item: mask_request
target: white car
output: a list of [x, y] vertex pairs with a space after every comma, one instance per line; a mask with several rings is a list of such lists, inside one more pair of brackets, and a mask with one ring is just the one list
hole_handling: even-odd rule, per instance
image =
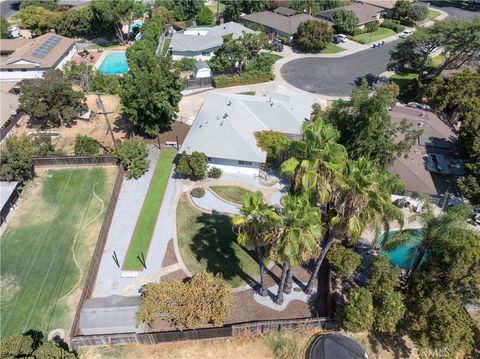
[[413, 30], [405, 30], [398, 36], [401, 38], [405, 38], [413, 34]]

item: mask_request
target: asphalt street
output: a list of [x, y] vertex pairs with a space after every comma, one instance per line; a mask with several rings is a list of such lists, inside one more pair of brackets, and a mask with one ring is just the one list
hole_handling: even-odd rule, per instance
[[20, 0], [1, 0], [0, 5], [0, 15], [7, 19], [7, 20], [13, 16], [18, 12], [20, 4]]
[[339, 58], [305, 58], [291, 61], [282, 66], [280, 70], [282, 77], [290, 84], [296, 87], [309, 92], [331, 96], [346, 96], [350, 95], [354, 84], [360, 82], [363, 77], [377, 76], [385, 71], [389, 60], [389, 52], [395, 45], [399, 41], [394, 41], [377, 48], [371, 48], [354, 54]]
[[[389, 51], [401, 40], [396, 40], [378, 48], [371, 48], [358, 53], [339, 58], [307, 58], [294, 60], [286, 63], [281, 67], [280, 72], [283, 79], [291, 85], [306, 91], [313, 93], [331, 96], [350, 96], [354, 83], [359, 83], [363, 77], [377, 76], [385, 71], [389, 60]], [[463, 20], [469, 20], [480, 13], [447, 6], [440, 6], [438, 7], [449, 14], [449, 18], [454, 17]]]

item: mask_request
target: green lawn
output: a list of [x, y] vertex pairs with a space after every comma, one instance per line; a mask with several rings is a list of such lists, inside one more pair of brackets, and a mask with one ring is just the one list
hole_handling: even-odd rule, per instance
[[254, 96], [256, 93], [256, 91], [244, 91], [246, 92], [241, 92], [237, 94], [247, 95]]
[[[208, 8], [213, 11], [214, 14], [217, 14], [217, 3], [211, 5], [207, 5]], [[225, 4], [221, 3], [220, 3], [218, 7], [219, 12], [222, 13], [225, 8]]]
[[283, 58], [283, 56], [277, 54], [271, 53], [262, 53], [266, 58], [272, 60], [273, 64], [274, 63], [279, 60]]
[[151, 240], [156, 222], [170, 174], [172, 163], [176, 155], [176, 151], [172, 148], [165, 148], [162, 151], [154, 172], [150, 185], [139, 216], [136, 225], [122, 268], [125, 270], [143, 270], [143, 266], [139, 258], [146, 260]]
[[182, 258], [189, 270], [194, 273], [204, 270], [214, 273], [219, 273], [233, 287], [244, 285], [248, 281], [258, 277], [258, 266], [255, 253], [240, 246], [235, 242], [236, 237], [232, 230], [231, 218], [223, 215], [213, 215], [201, 212], [191, 206], [184, 193], [179, 202], [177, 208], [177, 238]]
[[432, 58], [432, 65], [434, 66], [438, 66], [444, 63], [446, 59], [445, 55], [443, 54], [441, 54]]
[[167, 37], [164, 42], [162, 50], [162, 55], [164, 56], [166, 55], [170, 45], [171, 41], [171, 37]]
[[396, 83], [400, 88], [400, 89], [402, 93], [402, 89], [406, 89], [410, 84], [411, 82], [416, 80], [418, 78], [418, 74], [411, 73], [407, 74], [400, 74], [396, 73], [389, 78], [390, 81]]
[[111, 42], [113, 43], [97, 44], [92, 44], [88, 46], [88, 49], [107, 49], [116, 47], [120, 46], [120, 43], [118, 42]]
[[252, 193], [252, 192], [246, 189], [236, 186], [211, 186], [210, 188], [217, 194], [228, 201], [238, 204], [243, 204], [245, 196]]
[[331, 54], [338, 53], [344, 51], [345, 51], [345, 49], [335, 44], [331, 43], [330, 43], [326, 46], [327, 47], [320, 52], [326, 54]]
[[18, 208], [10, 216], [10, 221], [0, 241], [1, 249], [0, 281], [1, 297], [1, 336], [4, 337], [30, 330], [38, 330], [46, 333], [55, 328], [64, 328], [68, 333], [78, 301], [78, 293], [82, 288], [105, 211], [107, 207], [114, 181], [113, 168], [95, 168], [50, 170], [36, 178], [22, 193]]
[[371, 33], [364, 33], [353, 37], [354, 40], [360, 43], [364, 44], [368, 44], [372, 42], [378, 41], [396, 34], [393, 30], [381, 27], [379, 27], [375, 32]]
[[439, 11], [430, 9], [428, 11], [427, 20], [435, 20], [439, 15], [440, 17], [441, 13]]

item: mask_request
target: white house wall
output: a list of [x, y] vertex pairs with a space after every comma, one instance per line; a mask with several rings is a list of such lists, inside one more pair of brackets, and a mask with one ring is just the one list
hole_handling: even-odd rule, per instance
[[244, 165], [240, 165], [237, 160], [224, 159], [220, 158], [209, 158], [208, 165], [219, 168], [224, 172], [248, 175], [258, 175], [261, 167], [261, 163], [256, 162], [252, 162], [252, 166]]
[[58, 69], [63, 69], [64, 66], [71, 60], [73, 56], [76, 52], [76, 46], [73, 46], [72, 48], [64, 58], [57, 64], [55, 68]]

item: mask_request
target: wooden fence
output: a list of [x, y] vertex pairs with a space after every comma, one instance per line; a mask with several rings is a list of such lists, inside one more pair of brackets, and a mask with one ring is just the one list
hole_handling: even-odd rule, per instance
[[334, 320], [324, 317], [319, 318], [304, 318], [288, 320], [278, 320], [255, 322], [244, 323], [221, 327], [213, 328], [207, 328], [192, 330], [163, 332], [145, 333], [110, 334], [102, 335], [80, 336], [71, 337], [70, 344], [72, 350], [77, 350], [82, 347], [94, 346], [117, 345], [121, 345], [130, 343], [153, 344], [180, 341], [218, 339], [232, 337], [248, 332], [255, 334], [267, 333], [271, 331], [317, 328], [329, 330], [337, 329], [337, 324]]
[[79, 334], [79, 320], [81, 308], [82, 308], [84, 303], [91, 295], [93, 291], [98, 271], [105, 246], [115, 210], [120, 191], [125, 174], [123, 167], [120, 166], [117, 174], [110, 199], [98, 237], [88, 272], [72, 325], [70, 336], [72, 338]]
[[32, 159], [35, 167], [39, 167], [46, 166], [44, 167], [55, 166], [81, 166], [104, 165], [110, 165], [117, 164], [118, 160], [117, 156], [58, 156], [54, 157], [35, 157]]
[[208, 87], [212, 87], [213, 77], [208, 77], [208, 78], [188, 79], [186, 79], [186, 85], [187, 89], [203, 88]]

